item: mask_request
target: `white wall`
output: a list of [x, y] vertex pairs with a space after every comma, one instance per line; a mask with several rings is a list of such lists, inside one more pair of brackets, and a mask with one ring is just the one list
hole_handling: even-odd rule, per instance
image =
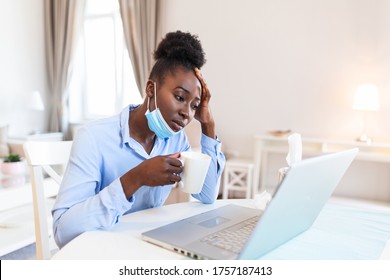
[[35, 90], [39, 90], [44, 98], [46, 93], [47, 88], [44, 41], [43, 0], [0, 0], [0, 125], [9, 124], [10, 134], [22, 134], [30, 132], [32, 129], [36, 130], [44, 128], [43, 114], [39, 112], [31, 110], [26, 102], [30, 93]]
[[[250, 158], [253, 152], [253, 135], [265, 133], [270, 130], [289, 129], [301, 133], [303, 137], [321, 137], [352, 141], [361, 133], [363, 115], [351, 109], [354, 91], [358, 84], [366, 82], [375, 82], [380, 89], [381, 108], [379, 112], [370, 113], [368, 117], [369, 133], [375, 141], [390, 141], [390, 1], [384, 0], [228, 0], [168, 0], [163, 13], [165, 20], [164, 31], [183, 30], [198, 34], [203, 44], [208, 60], [202, 71], [213, 93], [212, 104], [213, 112], [217, 122], [218, 133], [223, 142], [224, 150]], [[389, 165], [355, 162], [337, 190], [337, 194], [390, 201], [389, 174]], [[277, 168], [285, 164], [284, 157], [272, 162], [276, 179]]]
[[[203, 44], [208, 61], [202, 71], [212, 91], [212, 105], [219, 135], [222, 140], [225, 151], [233, 151], [242, 156], [251, 156], [253, 151], [253, 135], [276, 129], [291, 129], [307, 136], [346, 139], [353, 140], [361, 131], [361, 114], [350, 109], [354, 90], [359, 83], [368, 81], [377, 83], [380, 90], [381, 110], [369, 115], [369, 132], [376, 141], [390, 141], [390, 0], [197, 0], [164, 0], [164, 31], [183, 30], [198, 34]], [[26, 94], [38, 89], [45, 96], [47, 92], [44, 39], [43, 0], [0, 0], [0, 124], [9, 123], [11, 134], [27, 133], [40, 118], [26, 107]], [[388, 165], [365, 165], [360, 162], [357, 173], [375, 174], [376, 183], [381, 189], [376, 197], [385, 196], [389, 201], [388, 186], [389, 179]], [[194, 130], [199, 128], [193, 123]], [[373, 192], [368, 188], [365, 192]], [[42, 119], [40, 125], [44, 127]]]
[[354, 90], [358, 84], [368, 81], [378, 83], [382, 109], [369, 115], [369, 132], [376, 141], [390, 141], [390, 1], [382, 0], [271, 0], [196, 0], [167, 0], [164, 13], [166, 24], [163, 31], [183, 30], [198, 34], [204, 46], [208, 60], [203, 70], [213, 94], [213, 111], [218, 123], [218, 132], [227, 150], [239, 151], [242, 156], [250, 156], [253, 150], [252, 135], [276, 129], [291, 129], [300, 133], [304, 136], [327, 137], [353, 140], [360, 134], [362, 127], [362, 114], [351, 109]]

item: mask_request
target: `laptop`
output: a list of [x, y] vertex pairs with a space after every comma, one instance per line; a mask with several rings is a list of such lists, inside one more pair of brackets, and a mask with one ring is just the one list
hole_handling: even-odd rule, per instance
[[154, 244], [195, 259], [257, 259], [310, 228], [358, 152], [358, 148], [327, 154], [302, 160], [292, 165], [278, 186], [271, 201], [264, 211], [257, 209], [231, 204], [221, 207], [165, 225], [149, 231], [142, 233], [142, 239]]

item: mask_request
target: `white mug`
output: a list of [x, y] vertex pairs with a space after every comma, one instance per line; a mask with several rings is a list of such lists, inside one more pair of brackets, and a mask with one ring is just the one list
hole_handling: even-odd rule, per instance
[[210, 156], [202, 153], [196, 152], [182, 152], [180, 159], [183, 164], [183, 170], [181, 174], [181, 180], [178, 184], [181, 190], [187, 193], [196, 194], [201, 192], [204, 183], [209, 167], [211, 160]]

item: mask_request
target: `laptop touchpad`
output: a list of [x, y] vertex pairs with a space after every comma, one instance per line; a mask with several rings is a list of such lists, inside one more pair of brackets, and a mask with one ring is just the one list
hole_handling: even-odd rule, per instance
[[206, 220], [198, 223], [196, 224], [205, 227], [210, 228], [221, 225], [222, 224], [230, 220], [219, 216]]

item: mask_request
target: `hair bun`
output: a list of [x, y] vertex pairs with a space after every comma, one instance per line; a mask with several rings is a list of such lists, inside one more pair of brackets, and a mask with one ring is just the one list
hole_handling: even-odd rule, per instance
[[180, 31], [172, 32], [166, 34], [165, 38], [161, 41], [154, 53], [154, 58], [156, 61], [164, 59], [170, 61], [179, 63], [189, 68], [200, 68], [206, 63], [205, 56], [200, 41], [197, 36], [189, 33], [185, 33]]

